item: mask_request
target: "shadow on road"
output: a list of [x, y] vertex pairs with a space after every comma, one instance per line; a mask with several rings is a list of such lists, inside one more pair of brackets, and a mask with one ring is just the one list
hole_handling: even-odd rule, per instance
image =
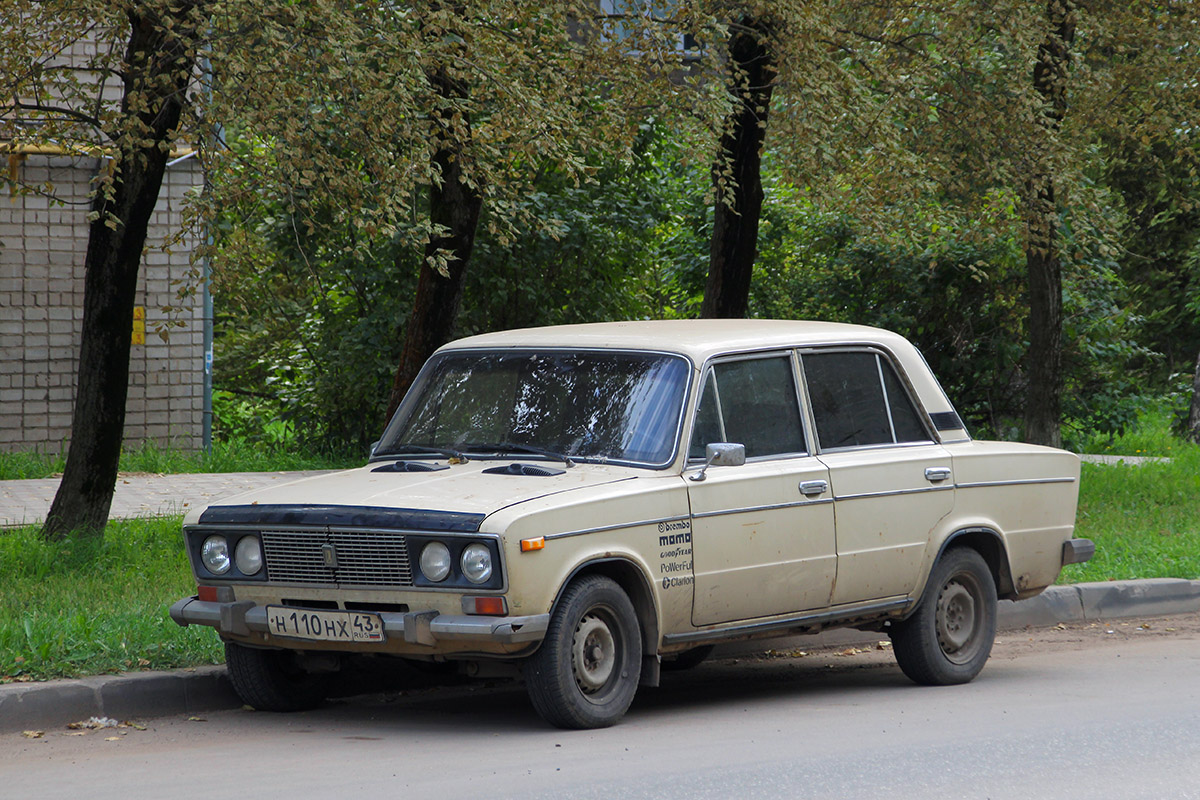
[[[373, 667], [375, 671], [346, 673], [335, 696], [323, 709], [287, 717], [297, 722], [308, 721], [321, 727], [335, 719], [378, 730], [380, 738], [406, 733], [472, 730], [476, 733], [505, 733], [548, 730], [529, 704], [523, 684], [517, 679], [470, 679], [447, 672], [429, 671], [402, 666], [395, 670], [386, 664]], [[844, 658], [832, 653], [801, 658], [757, 657], [708, 662], [686, 672], [664, 672], [659, 688], [641, 687], [627, 717], [628, 721], [678, 714], [688, 717], [746, 703], [800, 701], [843, 695], [848, 705], [864, 703], [863, 693], [892, 692], [915, 687], [899, 671], [889, 653], [867, 653]]]

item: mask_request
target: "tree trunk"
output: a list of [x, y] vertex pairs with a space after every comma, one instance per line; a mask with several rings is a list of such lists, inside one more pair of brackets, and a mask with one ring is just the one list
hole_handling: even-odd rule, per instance
[[[458, 129], [441, 143], [433, 158], [441, 179], [430, 186], [430, 219], [435, 228], [445, 233], [431, 237], [425, 248], [425, 260], [420, 272], [413, 308], [407, 323], [404, 344], [390, 394], [386, 422], [392, 417], [423, 364], [437, 348], [449, 340], [460, 307], [467, 267], [471, 256], [483, 201], [481, 187], [470, 182], [464, 159], [470, 144], [470, 117], [465, 111], [455, 112], [449, 105], [438, 112], [447, 122], [455, 116]], [[467, 86], [442, 71], [430, 75], [430, 80], [443, 98], [453, 101], [467, 98]], [[445, 259], [444, 272], [435, 266]]]
[[771, 51], [767, 39], [770, 31], [764, 21], [745, 17], [737, 24], [728, 44], [732, 76], [729, 91], [735, 107], [727, 120], [712, 173], [715, 190], [714, 226], [710, 246], [710, 264], [701, 312], [704, 318], [740, 318], [746, 316], [763, 196], [760, 171], [762, 150], [775, 72]]
[[96, 193], [86, 255], [81, 346], [70, 444], [62, 480], [41, 532], [45, 539], [60, 539], [73, 531], [99, 536], [106, 525], [116, 481], [123, 434], [137, 278], [149, 221], [156, 204], [168, 155], [180, 119], [194, 65], [195, 4], [181, 3], [174, 13], [174, 32], [167, 32], [159, 20], [128, 11], [131, 27], [127, 50], [121, 119], [133, 124], [113, 137], [117, 144], [116, 171], [110, 187], [101, 186]]
[[1198, 355], [1193, 381], [1193, 393], [1191, 401], [1189, 417], [1187, 427], [1187, 434], [1189, 439], [1194, 442], [1200, 444], [1200, 355]]
[[[1063, 362], [1062, 272], [1057, 238], [1058, 224], [1054, 177], [1047, 151], [1034, 168], [1027, 186], [1024, 213], [1027, 232], [1026, 251], [1030, 311], [1029, 324], [1030, 345], [1027, 354], [1028, 383], [1025, 416], [1025, 439], [1030, 442], [1061, 447], [1061, 403], [1063, 384], [1062, 366]], [[1040, 120], [1048, 152], [1067, 111], [1066, 81], [1075, 31], [1075, 4], [1073, 0], [1048, 0], [1047, 9], [1050, 32], [1040, 46], [1033, 74], [1034, 87], [1045, 104]]]

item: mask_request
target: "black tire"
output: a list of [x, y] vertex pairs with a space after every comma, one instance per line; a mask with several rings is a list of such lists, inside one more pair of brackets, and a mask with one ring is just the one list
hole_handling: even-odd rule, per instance
[[683, 671], [691, 669], [697, 666], [707, 659], [714, 649], [714, 645], [705, 645], [686, 650], [672, 657], [665, 657], [661, 664], [661, 669], [665, 671]]
[[960, 547], [947, 550], [934, 567], [917, 610], [908, 619], [892, 625], [890, 634], [896, 659], [903, 673], [916, 683], [924, 685], [949, 685], [969, 682], [979, 674], [988, 659], [995, 637], [997, 598], [993, 577], [983, 557], [973, 549]]
[[569, 586], [559, 602], [540, 649], [524, 663], [524, 675], [530, 700], [541, 717], [556, 727], [574, 729], [608, 727], [619, 721], [631, 704], [640, 679], [642, 648], [640, 627], [632, 603], [618, 584], [605, 576], [591, 575], [578, 580]]
[[246, 704], [260, 711], [291, 712], [310, 709], [319, 705], [326, 697], [332, 682], [332, 673], [311, 673], [302, 669], [297, 662], [295, 654], [286, 650], [268, 650], [252, 648], [230, 642], [225, 645], [227, 669], [235, 690]]

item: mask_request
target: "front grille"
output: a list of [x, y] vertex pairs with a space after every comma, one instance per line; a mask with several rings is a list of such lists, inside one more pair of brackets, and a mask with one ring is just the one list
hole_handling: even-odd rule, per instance
[[383, 531], [328, 530], [263, 530], [261, 534], [268, 577], [273, 581], [306, 584], [330, 584], [364, 586], [411, 586], [413, 582], [405, 536], [399, 533]]

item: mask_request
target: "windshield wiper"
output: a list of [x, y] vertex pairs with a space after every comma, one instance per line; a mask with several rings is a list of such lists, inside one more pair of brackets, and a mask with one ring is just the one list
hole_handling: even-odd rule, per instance
[[533, 454], [564, 462], [567, 467], [573, 467], [575, 463], [570, 456], [551, 450], [537, 446], [508, 442], [498, 443], [469, 443], [462, 445], [463, 449], [472, 452], [504, 453], [519, 452]]
[[470, 460], [465, 454], [455, 449], [424, 445], [403, 444], [380, 451], [376, 451], [375, 456], [388, 457], [402, 457], [406, 455], [435, 454], [458, 460], [464, 463]]

